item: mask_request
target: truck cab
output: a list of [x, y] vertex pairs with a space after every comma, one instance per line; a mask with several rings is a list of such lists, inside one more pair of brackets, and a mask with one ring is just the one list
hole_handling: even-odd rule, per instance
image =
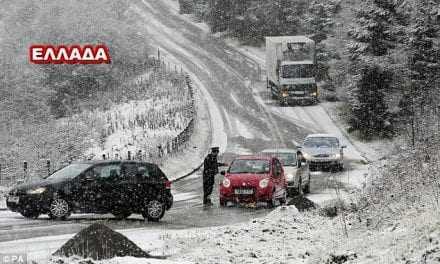
[[267, 86], [271, 91], [272, 97], [279, 100], [280, 105], [292, 104], [308, 102], [316, 103], [318, 99], [318, 90], [315, 77], [316, 68], [315, 57], [315, 45], [314, 41], [304, 36], [285, 36], [281, 37], [266, 37], [266, 59], [267, 81]]

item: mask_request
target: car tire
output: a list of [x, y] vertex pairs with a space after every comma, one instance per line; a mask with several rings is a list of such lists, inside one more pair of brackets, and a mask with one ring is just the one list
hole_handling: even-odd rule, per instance
[[277, 200], [274, 196], [275, 190], [273, 190], [271, 197], [271, 198], [267, 203], [267, 207], [270, 208], [275, 208], [277, 206], [277, 202], [279, 202], [279, 200]]
[[280, 198], [279, 202], [280, 200], [280, 205], [285, 205], [287, 202], [287, 189], [285, 189], [284, 196], [281, 198]]
[[71, 209], [69, 203], [65, 200], [61, 198], [56, 198], [51, 201], [51, 202], [49, 206], [49, 217], [54, 220], [65, 220], [69, 216], [71, 212], [70, 209]]
[[221, 207], [226, 207], [227, 204], [226, 201], [222, 200], [220, 200], [219, 203]]
[[301, 195], [303, 194], [302, 183], [302, 177], [300, 177], [298, 184], [298, 186], [296, 190], [297, 195]]
[[310, 192], [310, 183], [309, 183], [305, 185], [302, 191], [303, 191], [304, 194], [309, 194]]
[[31, 219], [37, 219], [39, 217], [40, 213], [36, 211], [32, 210], [23, 210], [25, 211], [21, 211], [20, 213], [23, 217]]
[[142, 216], [149, 221], [153, 222], [157, 222], [164, 216], [165, 212], [165, 205], [161, 202], [158, 200], [154, 199], [147, 202], [144, 209], [142, 213]]
[[338, 169], [339, 171], [343, 171], [344, 169], [344, 164], [342, 163], [338, 165]]

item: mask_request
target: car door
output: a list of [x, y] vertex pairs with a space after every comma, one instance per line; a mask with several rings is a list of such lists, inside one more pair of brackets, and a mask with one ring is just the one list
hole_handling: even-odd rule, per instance
[[80, 178], [81, 187], [77, 192], [81, 194], [78, 202], [83, 212], [96, 213], [104, 213], [109, 211], [110, 203], [113, 199], [114, 186], [120, 176], [120, 165], [118, 161], [117, 163], [98, 164], [87, 170]]
[[95, 166], [94, 169], [96, 177], [96, 185], [94, 185], [95, 196], [94, 209], [98, 212], [111, 212], [114, 206], [115, 201], [118, 202], [115, 198], [116, 194], [120, 191], [117, 187], [119, 182], [121, 181], [121, 166], [119, 161], [114, 163], [104, 164]]
[[140, 186], [143, 180], [139, 171], [139, 164], [141, 163], [135, 162], [124, 162], [122, 165], [122, 176], [117, 188], [118, 188], [119, 192], [117, 194], [115, 198], [119, 199], [120, 204], [124, 204], [129, 207], [133, 207], [139, 202], [139, 198]]

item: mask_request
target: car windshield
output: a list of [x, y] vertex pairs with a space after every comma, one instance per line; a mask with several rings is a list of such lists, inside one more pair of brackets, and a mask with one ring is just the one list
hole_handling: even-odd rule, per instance
[[339, 141], [337, 138], [331, 137], [310, 137], [312, 138], [307, 138], [304, 142], [304, 146], [307, 147], [315, 147], [317, 148], [322, 147], [335, 148], [339, 147]]
[[240, 159], [233, 161], [229, 169], [229, 173], [237, 174], [242, 173], [254, 173], [258, 174], [261, 173], [261, 174], [270, 172], [270, 165], [268, 160], [256, 159]]
[[283, 166], [296, 166], [297, 164], [296, 154], [294, 153], [281, 153], [277, 152], [279, 153], [266, 153], [269, 154], [269, 155], [277, 157], [279, 159]]
[[92, 166], [92, 164], [84, 164], [78, 163], [80, 164], [72, 164], [65, 167], [57, 171], [48, 177], [46, 178], [49, 180], [54, 180], [71, 179], [75, 177], [86, 170]]
[[304, 65], [284, 65], [282, 68], [282, 77], [285, 78], [309, 78], [314, 77], [313, 68], [315, 67], [311, 64], [308, 64]]

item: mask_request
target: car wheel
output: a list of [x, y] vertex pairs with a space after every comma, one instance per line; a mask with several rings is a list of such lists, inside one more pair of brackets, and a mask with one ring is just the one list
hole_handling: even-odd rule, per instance
[[39, 217], [40, 213], [36, 211], [30, 210], [23, 210], [25, 211], [21, 211], [20, 214], [26, 218], [35, 219], [37, 219]]
[[52, 219], [59, 220], [63, 220], [67, 218], [70, 214], [70, 207], [67, 201], [63, 199], [59, 198], [53, 199], [50, 204], [49, 211], [49, 217]]
[[310, 192], [310, 183], [309, 183], [305, 185], [302, 191], [303, 191], [304, 194], [309, 194]]
[[280, 205], [285, 205], [287, 202], [287, 189], [285, 189], [283, 197], [279, 199], [281, 200], [278, 201], [280, 201]]
[[303, 194], [302, 183], [302, 177], [299, 178], [298, 186], [296, 191], [298, 195], [302, 195]]
[[152, 200], [147, 202], [146, 207], [142, 213], [143, 217], [149, 221], [156, 222], [160, 220], [164, 215], [165, 211], [165, 207], [163, 203], [157, 200]]
[[344, 169], [344, 165], [342, 162], [341, 165], [340, 163], [338, 167], [339, 171], [343, 171]]
[[268, 202], [267, 207], [269, 208], [273, 208], [277, 206], [279, 202], [279, 201], [274, 195], [275, 191], [275, 189], [272, 193], [270, 200]]
[[226, 201], [225, 201], [221, 199], [220, 199], [219, 203], [221, 207], [226, 207], [227, 204]]

